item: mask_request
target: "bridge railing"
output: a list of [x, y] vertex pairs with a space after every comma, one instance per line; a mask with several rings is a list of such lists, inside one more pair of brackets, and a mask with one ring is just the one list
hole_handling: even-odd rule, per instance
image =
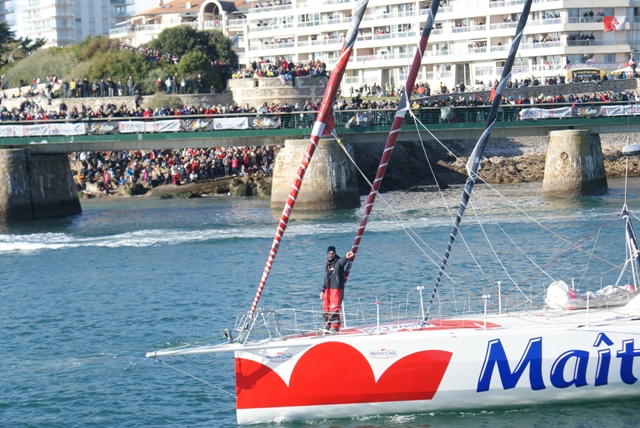
[[[0, 120], [0, 138], [7, 138], [120, 134], [163, 133], [214, 131], [273, 130], [299, 130], [305, 134], [312, 128], [317, 111], [297, 111], [262, 114], [251, 113], [241, 114], [135, 117], [120, 117], [58, 120], [41, 120], [13, 122]], [[497, 122], [511, 122], [527, 120], [624, 116], [640, 116], [640, 102], [612, 102], [565, 104], [528, 104], [514, 105], [506, 104], [500, 107]], [[417, 119], [425, 125], [444, 124], [478, 124], [486, 121], [490, 106], [444, 106], [442, 107], [422, 107], [412, 109]], [[335, 125], [340, 128], [385, 127], [391, 126], [396, 110], [384, 109], [369, 109], [365, 110], [335, 110]], [[410, 125], [415, 123], [413, 116], [406, 114], [405, 123]]]

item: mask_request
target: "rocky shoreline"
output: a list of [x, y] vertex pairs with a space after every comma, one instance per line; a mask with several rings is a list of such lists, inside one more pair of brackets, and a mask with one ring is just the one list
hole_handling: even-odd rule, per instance
[[[482, 179], [492, 184], [534, 182], [543, 180], [547, 149], [548, 137], [524, 137], [519, 139], [501, 138], [491, 139], [487, 147], [480, 171]], [[383, 191], [408, 189], [415, 186], [431, 185], [435, 184], [427, 164], [423, 161], [424, 157], [423, 149], [417, 144], [408, 144], [404, 143], [397, 146], [388, 169], [387, 175], [382, 186]], [[441, 186], [463, 184], [467, 178], [465, 165], [476, 141], [466, 140], [444, 142], [451, 152], [447, 152], [438, 144], [430, 141], [427, 151], [436, 176]], [[625, 177], [627, 158], [621, 154], [622, 148], [632, 143], [628, 138], [628, 134], [604, 134], [600, 136], [607, 179]], [[365, 155], [356, 152], [356, 160], [366, 164], [369, 158], [379, 158], [382, 146]], [[629, 158], [629, 177], [640, 177], [639, 159]], [[362, 170], [369, 171], [378, 166], [368, 165]], [[361, 184], [361, 191], [368, 192]]]

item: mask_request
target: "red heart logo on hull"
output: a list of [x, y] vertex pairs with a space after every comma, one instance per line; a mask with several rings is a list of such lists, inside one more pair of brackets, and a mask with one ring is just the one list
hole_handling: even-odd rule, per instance
[[237, 409], [295, 406], [344, 404], [420, 400], [431, 400], [436, 393], [452, 356], [451, 352], [436, 350], [421, 351], [406, 356], [393, 363], [376, 382], [370, 364], [360, 352], [351, 346], [340, 342], [329, 342], [312, 347], [300, 358], [292, 372], [289, 388], [276, 372], [261, 363], [241, 358], [236, 358], [236, 375]]

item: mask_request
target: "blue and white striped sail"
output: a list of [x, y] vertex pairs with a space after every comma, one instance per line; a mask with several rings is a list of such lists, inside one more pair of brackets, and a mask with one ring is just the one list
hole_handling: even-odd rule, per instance
[[466, 165], [468, 176], [461, 201], [444, 255], [441, 262], [427, 309], [425, 315], [425, 319], [429, 318], [430, 311], [436, 296], [455, 240], [459, 231], [460, 224], [468, 203], [478, 175], [478, 171], [485, 148], [497, 118], [497, 114], [505, 88], [509, 79], [518, 48], [521, 41], [531, 6], [533, 0], [526, 0], [516, 29], [516, 33], [498, 85], [495, 91], [493, 101], [488, 116], [485, 128], [476, 145]]

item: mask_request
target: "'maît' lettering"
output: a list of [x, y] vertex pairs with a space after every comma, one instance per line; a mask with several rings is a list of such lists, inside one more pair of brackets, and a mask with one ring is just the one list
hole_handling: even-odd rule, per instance
[[483, 392], [490, 390], [490, 384], [494, 368], [497, 365], [504, 390], [515, 388], [525, 369], [529, 366], [529, 377], [531, 388], [534, 390], [546, 389], [542, 377], [542, 337], [530, 339], [526, 349], [521, 359], [513, 372], [511, 372], [508, 360], [500, 339], [489, 341], [484, 363], [477, 386], [477, 392]]
[[[532, 390], [542, 390], [546, 388], [542, 373], [542, 337], [530, 339], [523, 354], [514, 370], [512, 372], [502, 343], [499, 338], [488, 342], [487, 350], [477, 386], [477, 392], [489, 391], [494, 369], [496, 366], [504, 390], [515, 388], [527, 367], [529, 368], [529, 382]], [[556, 358], [552, 365], [549, 377], [550, 384], [556, 388], [581, 387], [588, 385], [587, 372], [590, 356], [589, 350], [567, 350]], [[608, 384], [612, 357], [611, 347], [613, 343], [604, 333], [600, 333], [593, 346], [597, 348], [603, 345], [607, 348], [598, 350], [594, 382], [594, 386], [603, 386]], [[638, 379], [633, 373], [634, 358], [640, 357], [640, 349], [635, 348], [633, 339], [622, 341], [622, 348], [616, 353], [616, 357], [620, 359], [620, 379], [626, 384], [634, 384]]]

